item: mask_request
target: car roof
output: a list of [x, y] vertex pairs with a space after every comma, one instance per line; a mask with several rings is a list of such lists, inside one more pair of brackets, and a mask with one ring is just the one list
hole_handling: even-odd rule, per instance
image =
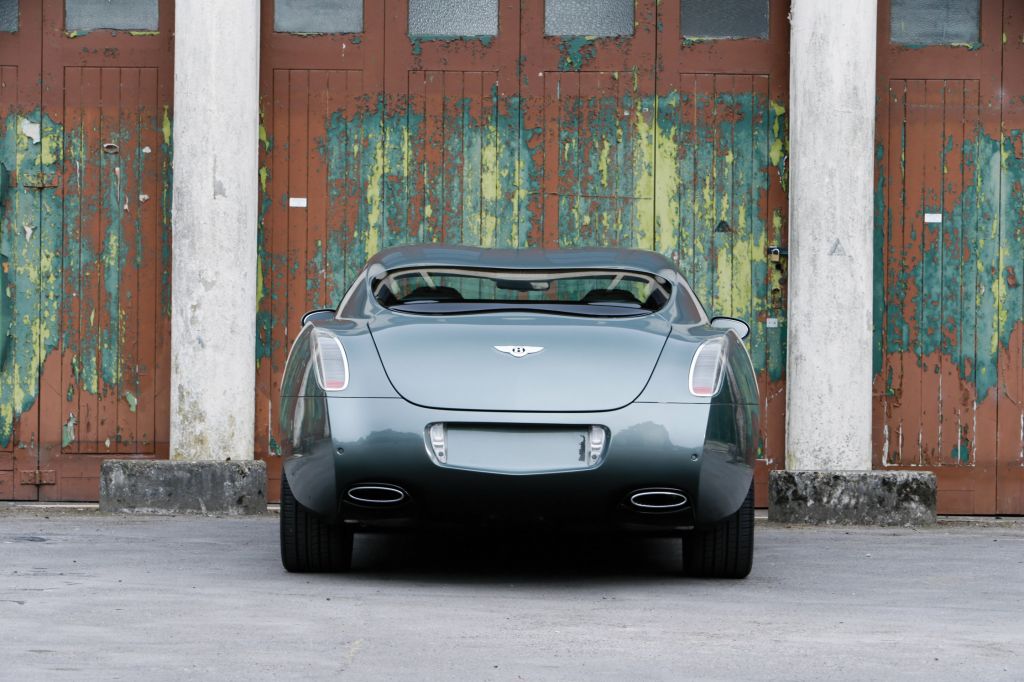
[[395, 247], [380, 251], [368, 260], [368, 267], [378, 263], [387, 270], [415, 267], [443, 266], [491, 269], [534, 270], [591, 268], [639, 271], [668, 277], [677, 272], [672, 262], [661, 254], [647, 250], [614, 248], [546, 249], [535, 248], [517, 249], [496, 249], [444, 244], [415, 244]]

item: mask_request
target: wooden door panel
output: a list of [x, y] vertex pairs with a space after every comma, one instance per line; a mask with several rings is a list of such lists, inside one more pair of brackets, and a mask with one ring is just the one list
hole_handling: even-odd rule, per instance
[[508, 201], [513, 196], [515, 140], [507, 137], [515, 132], [501, 114], [502, 99], [499, 95], [500, 75], [495, 71], [436, 71], [412, 70], [408, 72], [407, 147], [401, 156], [409, 158], [400, 176], [405, 182], [405, 193], [410, 199], [406, 211], [406, 240], [411, 241], [446, 242], [480, 246], [510, 247], [517, 243], [514, 203]]
[[984, 0], [980, 7], [980, 43], [973, 49], [939, 44], [912, 49], [889, 43], [890, 3], [880, 2], [877, 136], [876, 285], [876, 348], [874, 394], [874, 467], [934, 470], [939, 479], [939, 513], [988, 514], [997, 511], [998, 463], [1006, 446], [1003, 423], [1007, 346], [1021, 315], [1006, 309], [1006, 272], [1000, 267], [1006, 251], [1006, 165], [1001, 159], [1001, 104], [1003, 8], [1002, 0]]
[[156, 446], [155, 384], [141, 380], [155, 371], [157, 313], [159, 301], [156, 273], [161, 269], [159, 214], [154, 210], [160, 197], [156, 171], [160, 163], [157, 68], [83, 68], [65, 69], [64, 150], [64, 295], [62, 309], [62, 350], [65, 355], [60, 393], [65, 396], [61, 447], [64, 453], [154, 454]]
[[[757, 375], [762, 410], [759, 459], [755, 474], [755, 500], [760, 507], [767, 504], [767, 472], [784, 466], [787, 267], [787, 143], [789, 4], [772, 0], [768, 5], [768, 38], [692, 40], [683, 33], [679, 0], [658, 4], [656, 167], [655, 177], [654, 248], [675, 259], [711, 315], [736, 315], [752, 326], [747, 344]], [[773, 246], [779, 249], [778, 257], [768, 257]]]
[[273, 71], [273, 147], [269, 157], [269, 174], [264, 201], [270, 204], [263, 222], [268, 232], [270, 257], [261, 282], [272, 324], [260, 327], [260, 344], [269, 350], [269, 373], [261, 374], [261, 381], [273, 381], [266, 395], [265, 409], [260, 410], [262, 440], [273, 454], [277, 453], [276, 421], [270, 422], [279, 405], [279, 378], [291, 345], [301, 329], [300, 321], [304, 311], [335, 306], [367, 257], [367, 248], [380, 228], [380, 218], [369, 198], [381, 189], [380, 160], [383, 133], [375, 92], [368, 92], [363, 71], [282, 69]]
[[256, 418], [255, 455], [268, 463], [269, 497], [276, 498], [280, 476], [281, 437], [278, 428], [280, 377], [291, 343], [300, 329], [301, 316], [310, 309], [336, 306], [351, 280], [380, 242], [384, 219], [382, 210], [384, 130], [380, 113], [384, 58], [383, 29], [384, 2], [363, 2], [362, 33], [306, 35], [274, 31], [274, 1], [264, 0], [261, 5], [260, 162], [260, 197], [257, 278]]
[[[380, 229], [380, 220], [368, 199], [380, 190], [380, 155], [382, 131], [374, 93], [366, 93], [365, 74], [357, 70], [313, 70], [291, 69], [274, 71], [272, 133], [275, 145], [269, 156], [265, 225], [274, 227], [268, 234], [271, 259], [261, 284], [274, 323], [261, 328], [261, 345], [269, 349], [274, 385], [269, 392], [266, 415], [276, 414], [278, 394], [276, 382], [291, 344], [301, 328], [299, 322], [304, 311], [337, 305], [346, 287], [366, 259], [366, 245]], [[274, 453], [277, 441], [273, 425], [265, 421], [261, 436]]]
[[954, 513], [972, 513], [994, 495], [996, 402], [995, 389], [997, 370], [988, 347], [992, 332], [986, 329], [986, 311], [996, 309], [993, 272], [977, 265], [998, 259], [999, 239], [989, 175], [993, 149], [977, 139], [981, 105], [979, 80], [894, 80], [888, 83], [890, 141], [888, 176], [890, 180], [885, 275], [881, 460], [881, 466], [924, 466], [938, 472], [941, 504]]
[[521, 45], [521, 88], [523, 100], [523, 213], [528, 219], [527, 244], [549, 248], [594, 245], [654, 248], [654, 152], [656, 21], [655, 3], [648, 0], [634, 2], [632, 32], [613, 36], [548, 35], [543, 0], [523, 0]]
[[558, 245], [562, 247], [585, 246], [611, 246], [654, 248], [653, 223], [654, 185], [654, 126], [655, 108], [652, 96], [635, 92], [632, 78], [613, 72], [546, 72], [544, 80], [546, 91], [543, 103], [543, 117], [545, 128], [544, 203], [546, 224], [558, 226]]
[[386, 142], [384, 157], [385, 193], [383, 199], [386, 225], [379, 248], [414, 242], [443, 242], [510, 248], [522, 242], [519, 208], [520, 111], [517, 69], [520, 16], [518, 0], [497, 3], [495, 36], [411, 35], [408, 1], [388, 0], [386, 22], [387, 61], [385, 78], [384, 107]]
[[39, 417], [39, 368], [43, 355], [53, 342], [43, 342], [44, 325], [40, 324], [41, 296], [47, 282], [41, 280], [40, 256], [52, 248], [50, 236], [41, 230], [43, 192], [34, 186], [45, 184], [43, 172], [52, 170], [43, 155], [43, 132], [46, 122], [40, 109], [41, 94], [39, 73], [41, 14], [37, 3], [21, 0], [17, 31], [0, 34], [0, 159], [6, 170], [10, 185], [6, 199], [0, 206], [0, 500], [35, 500], [38, 495], [38, 488], [22, 478], [38, 469]]
[[167, 456], [169, 430], [170, 232], [170, 161], [173, 1], [160, 0], [158, 30], [135, 35], [127, 31], [65, 32], [63, 1], [43, 0], [43, 110], [51, 124], [44, 127], [44, 144], [56, 178], [42, 198], [55, 204], [52, 211], [43, 210], [43, 232], [54, 236], [53, 256], [40, 261], [49, 271], [41, 301], [41, 317], [56, 350], [41, 365], [40, 470], [53, 472], [53, 482], [40, 488], [43, 500], [96, 500], [100, 464], [105, 457], [151, 458]]
[[665, 207], [658, 216], [658, 248], [672, 255], [711, 314], [736, 316], [752, 324], [747, 344], [758, 377], [763, 403], [761, 459], [770, 466], [781, 460], [784, 394], [782, 382], [785, 363], [785, 276], [783, 260], [768, 262], [767, 252], [770, 245], [783, 245], [781, 209], [770, 203], [779, 181], [779, 159], [773, 160], [773, 151], [781, 147], [779, 108], [770, 102], [770, 77], [766, 74], [678, 74], [678, 89], [659, 98], [659, 130], [669, 133], [660, 139], [666, 150], [658, 154], [660, 179], [669, 174], [675, 193], [658, 201]]

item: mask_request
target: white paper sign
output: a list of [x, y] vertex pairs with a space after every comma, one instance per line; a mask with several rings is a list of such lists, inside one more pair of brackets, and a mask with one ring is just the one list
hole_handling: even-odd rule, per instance
[[924, 219], [925, 223], [942, 223], [942, 213], [925, 213]]
[[289, 207], [296, 208], [307, 208], [307, 197], [289, 197]]

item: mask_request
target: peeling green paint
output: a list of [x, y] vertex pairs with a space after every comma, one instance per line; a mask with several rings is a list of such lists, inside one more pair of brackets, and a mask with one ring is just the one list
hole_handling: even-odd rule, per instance
[[[1, 123], [0, 156], [7, 164], [15, 160], [19, 177], [35, 174], [57, 178], [62, 189], [19, 187], [3, 210], [1, 251], [7, 259], [2, 299], [10, 304], [13, 319], [9, 359], [0, 369], [0, 444], [10, 444], [14, 422], [37, 402], [43, 363], [59, 348], [71, 371], [58, 372], [47, 381], [64, 382], [62, 397], [72, 406], [87, 394], [97, 397], [102, 425], [113, 438], [125, 439], [114, 405], [124, 396], [130, 412], [136, 412], [139, 400], [138, 373], [155, 369], [126, 350], [126, 338], [134, 349], [137, 318], [133, 312], [148, 304], [139, 299], [133, 273], [160, 265], [146, 261], [140, 208], [150, 197], [142, 191], [143, 177], [157, 177], [165, 204], [158, 219], [169, 225], [169, 137], [165, 137], [164, 158], [158, 162], [139, 136], [160, 130], [157, 115], [144, 122], [138, 109], [112, 115], [104, 110], [99, 120], [75, 115], [76, 105], [69, 104], [65, 114], [78, 127], [64, 128], [39, 111], [10, 116]], [[76, 407], [61, 433], [65, 447], [75, 440]], [[39, 442], [38, 425], [23, 425], [22, 440]], [[96, 143], [102, 126], [102, 143], [113, 146], [104, 152]], [[170, 116], [165, 109], [163, 125], [169, 136]], [[169, 265], [169, 242], [165, 241], [165, 264]], [[165, 287], [164, 298], [169, 312], [169, 287]], [[167, 241], [169, 229], [156, 229]], [[158, 295], [151, 284], [147, 293]]]
[[[876, 172], [876, 181], [874, 201], [873, 278], [873, 332], [872, 357], [873, 375], [877, 375], [882, 371], [884, 354], [883, 341], [885, 294], [884, 278], [885, 274], [885, 227], [891, 220], [891, 215], [886, 206], [886, 175], [884, 171]], [[885, 149], [883, 144], [877, 143], [875, 153], [875, 161], [878, 166], [884, 163]]]
[[450, 44], [455, 43], [477, 42], [484, 47], [490, 47], [493, 43], [495, 36], [491, 35], [468, 35], [464, 36], [444, 35], [419, 34], [408, 36], [412, 46], [412, 54], [419, 55], [422, 53], [422, 44], [427, 42], [444, 43]]
[[162, 140], [161, 145], [161, 153], [162, 165], [159, 176], [162, 182], [161, 203], [161, 213], [162, 225], [167, 227], [160, 232], [161, 262], [164, 266], [161, 275], [161, 310], [164, 315], [169, 318], [171, 313], [171, 264], [172, 260], [171, 247], [171, 228], [173, 173], [173, 158], [172, 127], [170, 107], [164, 106], [161, 125]]
[[172, 126], [170, 114], [170, 106], [165, 106], [164, 108], [161, 128], [163, 137], [163, 141], [165, 145], [170, 145], [172, 136]]
[[272, 149], [272, 145], [263, 122], [263, 114], [261, 111], [260, 118], [260, 122], [258, 130], [259, 132], [259, 143], [263, 146], [264, 150], [268, 152]]
[[68, 420], [62, 425], [62, 448], [66, 448], [72, 444], [76, 439], [76, 435], [75, 428], [77, 424], [77, 420], [74, 414], [70, 413]]
[[965, 464], [970, 461], [970, 451], [969, 444], [962, 443], [954, 447], [951, 453], [951, 458], [958, 463]]
[[[962, 143], [947, 135], [936, 152], [941, 154], [940, 174], [921, 190], [905, 188], [907, 138], [922, 146], [914, 136], [930, 134], [905, 121], [900, 135], [891, 141], [901, 149], [876, 148], [876, 160], [882, 170], [875, 189], [875, 380], [898, 413], [902, 393], [920, 390], [911, 382], [953, 369], [955, 385], [941, 389], [938, 420], [965, 424], [956, 445], [943, 445], [932, 436], [921, 457], [935, 457], [934, 464], [969, 464], [974, 450], [975, 427], [971, 415], [1001, 395], [1000, 382], [1013, 382], [1022, 360], [1012, 341], [1024, 320], [1024, 296], [1017, 277], [1024, 259], [1024, 132], [1005, 128], [998, 137], [978, 125], [964, 130]], [[899, 160], [893, 169], [885, 165], [886, 154]], [[917, 424], [918, 414], [896, 415]], [[925, 220], [925, 213], [939, 214], [939, 220]], [[908, 366], [911, 379], [903, 378]], [[928, 447], [939, 447], [932, 456]]]
[[785, 107], [780, 102], [772, 102], [770, 112], [771, 144], [769, 154], [770, 164], [776, 168], [783, 191], [788, 191], [788, 176], [787, 163], [789, 150], [788, 145], [788, 119]]
[[559, 52], [561, 56], [558, 67], [560, 71], [581, 71], [595, 58], [596, 54], [595, 38], [587, 36], [573, 36], [560, 39], [558, 46]]
[[[7, 356], [0, 375], [0, 445], [11, 444], [14, 420], [33, 405], [38, 395], [38, 376], [46, 357], [57, 345], [59, 336], [60, 260], [62, 237], [59, 221], [62, 207], [54, 192], [42, 192], [22, 185], [11, 190], [2, 212], [0, 253], [4, 254], [5, 283], [1, 298], [11, 314], [8, 335]], [[52, 138], [61, 136], [60, 128], [48, 117], [37, 110], [30, 113], [8, 115], [2, 125], [3, 134], [0, 138], [0, 158], [19, 176], [35, 173], [56, 174], [58, 157]], [[22, 121], [40, 125], [41, 137], [34, 141], [22, 128]]]

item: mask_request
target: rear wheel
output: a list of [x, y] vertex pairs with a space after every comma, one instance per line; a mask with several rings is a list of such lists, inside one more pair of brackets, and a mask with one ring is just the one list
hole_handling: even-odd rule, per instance
[[710, 527], [688, 531], [683, 537], [683, 570], [686, 575], [696, 577], [741, 579], [746, 577], [752, 569], [754, 525], [754, 507], [753, 484], [739, 510], [724, 520]]
[[280, 541], [282, 564], [290, 572], [342, 572], [350, 570], [353, 544], [353, 532], [342, 525], [333, 525], [304, 507], [294, 498], [286, 477], [282, 471], [280, 515]]

